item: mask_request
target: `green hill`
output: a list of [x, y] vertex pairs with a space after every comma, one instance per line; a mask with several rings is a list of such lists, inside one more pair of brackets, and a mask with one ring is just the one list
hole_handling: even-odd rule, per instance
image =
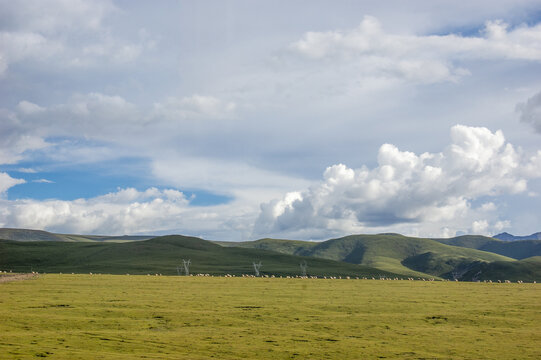
[[299, 263], [306, 261], [308, 265], [307, 275], [328, 276], [397, 276], [396, 274], [364, 266], [323, 259], [308, 258], [283, 254], [267, 250], [232, 247], [224, 247], [202, 239], [177, 235], [154, 238], [150, 240], [122, 243], [45, 241], [33, 242], [0, 241], [0, 270], [51, 272], [99, 273], [122, 274], [128, 273], [135, 274], [160, 273], [166, 275], [177, 275], [177, 266], [181, 264], [183, 259], [191, 259], [190, 273], [231, 274], [253, 274], [253, 261], [262, 261], [261, 274], [278, 275], [298, 275], [300, 271]]
[[274, 251], [291, 255], [303, 255], [308, 253], [310, 249], [320, 244], [317, 242], [294, 240], [265, 238], [253, 241], [235, 242], [220, 241], [215, 243], [225, 247], [237, 247], [259, 249]]
[[475, 264], [463, 275], [463, 279], [467, 281], [486, 280], [490, 280], [495, 281], [499, 280], [503, 281], [505, 280], [516, 281], [521, 280], [526, 282], [539, 281], [541, 280], [541, 256], [536, 256], [513, 262], [499, 261], [488, 263], [481, 262]]
[[[275, 239], [269, 238], [244, 242], [213, 242], [187, 236], [168, 236], [149, 239], [143, 236], [105, 236], [56, 234], [37, 230], [15, 229], [0, 229], [0, 237], [18, 241], [0, 241], [0, 269], [22, 271], [71, 272], [136, 273], [151, 273], [174, 274], [182, 258], [191, 258], [193, 273], [234, 274], [253, 273], [252, 262], [262, 260], [262, 273], [281, 275], [296, 275], [300, 273], [300, 262], [307, 261], [309, 274], [321, 276], [356, 276], [400, 274], [404, 276], [448, 278], [471, 279], [473, 270], [490, 271], [497, 275], [504, 274], [506, 269], [513, 274], [503, 278], [527, 278], [536, 277], [538, 262], [512, 265], [504, 263], [541, 255], [541, 240], [528, 240], [508, 242], [482, 236], [462, 236], [449, 239], [430, 239], [409, 237], [398, 234], [353, 235], [321, 242]], [[495, 266], [485, 268], [487, 263], [499, 262]], [[520, 276], [520, 271], [526, 271], [525, 275]]]
[[89, 235], [58, 234], [40, 230], [21, 229], [9, 228], [0, 228], [0, 239], [4, 240], [23, 241], [53, 241], [76, 242], [90, 242], [94, 241], [107, 242], [113, 242], [136, 241], [147, 240], [153, 238], [154, 236], [111, 236]]
[[270, 239], [263, 239], [256, 241], [240, 243], [235, 243], [235, 246], [258, 248], [263, 248], [284, 253], [328, 259], [356, 264], [360, 264], [409, 276], [422, 276], [451, 277], [451, 273], [458, 267], [461, 268], [468, 264], [480, 261], [486, 262], [495, 261], [513, 261], [513, 259], [503, 256], [473, 249], [447, 245], [431, 239], [416, 238], [408, 237], [397, 234], [379, 234], [377, 235], [354, 235], [322, 242], [293, 241]]
[[541, 256], [541, 240], [526, 240], [504, 241], [497, 239], [481, 236], [466, 235], [448, 239], [433, 239], [439, 242], [450, 245], [463, 247], [481, 250], [498, 254], [513, 258], [519, 260], [534, 256]]

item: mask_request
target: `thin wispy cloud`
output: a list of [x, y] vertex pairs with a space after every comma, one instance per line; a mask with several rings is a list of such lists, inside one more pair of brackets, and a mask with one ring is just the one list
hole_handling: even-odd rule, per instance
[[55, 182], [47, 179], [36, 179], [31, 181], [34, 183], [46, 183], [51, 184], [49, 183], [53, 183]]

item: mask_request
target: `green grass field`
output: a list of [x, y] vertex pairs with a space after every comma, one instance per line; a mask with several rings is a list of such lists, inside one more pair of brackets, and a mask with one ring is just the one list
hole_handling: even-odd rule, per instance
[[404, 281], [192, 277], [98, 275], [41, 275], [34, 279], [0, 284], [0, 359], [28, 359], [45, 357], [54, 359], [325, 359], [541, 359], [541, 284], [504, 284]]

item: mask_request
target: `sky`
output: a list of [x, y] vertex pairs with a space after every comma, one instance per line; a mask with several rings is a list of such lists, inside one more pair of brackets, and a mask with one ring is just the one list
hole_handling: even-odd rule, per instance
[[266, 237], [319, 240], [352, 234], [392, 232], [424, 237], [450, 237], [465, 234], [493, 235], [505, 231], [521, 236], [541, 230], [541, 1], [524, 0], [434, 1], [221, 1], [0, 0], [0, 227], [39, 229], [62, 233], [122, 235], [127, 234], [184, 234], [215, 240], [251, 240]]

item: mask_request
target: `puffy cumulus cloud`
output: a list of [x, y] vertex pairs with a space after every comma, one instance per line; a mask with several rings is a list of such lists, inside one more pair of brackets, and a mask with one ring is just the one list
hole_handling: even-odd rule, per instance
[[30, 200], [3, 201], [3, 209], [0, 213], [0, 222], [2, 226], [9, 226], [27, 228], [46, 229], [56, 231], [86, 233], [101, 233], [122, 234], [131, 233], [154, 232], [164, 229], [176, 228], [185, 222], [184, 218], [188, 209], [189, 201], [182, 192], [174, 190], [159, 190], [155, 188], [150, 188], [144, 191], [138, 191], [132, 188], [126, 188], [116, 192], [89, 199], [79, 199], [71, 201], [51, 200], [42, 201]]
[[456, 64], [462, 61], [476, 59], [515, 59], [541, 61], [541, 24], [529, 27], [525, 25], [510, 30], [508, 24], [501, 21], [488, 21], [478, 37], [467, 37], [455, 34], [441, 35], [407, 35], [387, 33], [375, 17], [365, 16], [357, 28], [342, 31], [308, 32], [299, 40], [291, 44], [290, 48], [292, 52], [328, 68], [332, 65], [348, 69], [349, 76], [368, 78], [404, 79], [410, 81], [424, 83], [433, 83], [445, 81], [457, 81], [460, 77], [469, 74], [468, 70]]
[[[8, 200], [0, 198], [0, 227], [32, 228], [65, 233], [110, 234], [114, 235], [131, 234], [166, 234], [176, 233], [199, 236], [209, 239], [231, 240], [248, 239], [251, 232], [250, 226], [256, 217], [251, 206], [236, 201], [228, 205], [196, 206], [191, 204], [193, 196], [189, 198], [183, 193], [174, 189], [163, 189], [151, 188], [141, 191], [131, 188], [124, 188], [114, 192], [88, 199], [64, 200], [36, 200], [30, 199]], [[3, 175], [0, 173], [0, 187], [3, 182]]]
[[294, 237], [317, 238], [363, 231], [388, 231], [392, 229], [414, 235], [433, 236], [449, 236], [464, 231], [487, 234], [508, 224], [497, 218], [496, 205], [490, 201], [474, 208], [472, 200], [504, 194], [514, 194], [527, 190], [527, 179], [541, 177], [541, 165], [538, 154], [532, 157], [525, 156], [506, 141], [501, 131], [492, 132], [488, 129], [456, 125], [451, 130], [451, 143], [443, 152], [417, 154], [400, 150], [392, 144], [381, 145], [378, 155], [378, 166], [372, 169], [365, 167], [355, 170], [341, 164], [331, 166], [324, 172], [323, 181], [301, 192], [289, 193], [282, 198], [261, 204], [261, 211], [254, 228], [255, 235], [285, 235]]
[[525, 102], [517, 104], [516, 108], [520, 115], [520, 120], [523, 122], [528, 123], [534, 128], [536, 132], [541, 133], [541, 91], [530, 98]]
[[113, 14], [120, 13], [111, 0], [76, 0], [72, 1], [58, 0], [39, 1], [35, 0], [24, 0], [15, 2], [3, 0], [0, 3], [2, 10], [0, 17], [0, 75], [3, 75], [11, 64], [27, 60], [54, 65], [73, 66], [77, 67], [103, 63], [120, 64], [135, 61], [143, 50], [151, 48], [154, 42], [146, 35], [140, 36], [138, 42], [128, 42], [112, 35], [110, 30], [104, 23], [105, 18]]
[[13, 178], [6, 173], [0, 172], [0, 197], [10, 188], [18, 184], [26, 183], [24, 179], [19, 179]]

